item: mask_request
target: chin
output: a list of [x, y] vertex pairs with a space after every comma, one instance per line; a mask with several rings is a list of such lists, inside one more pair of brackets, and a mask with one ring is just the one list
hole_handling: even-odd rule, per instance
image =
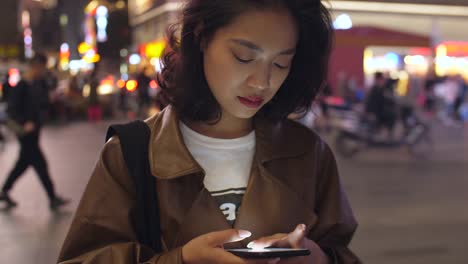
[[232, 106], [229, 108], [224, 108], [224, 112], [233, 117], [240, 119], [250, 119], [254, 117], [257, 113], [263, 106], [262, 106], [257, 109], [250, 109], [242, 105], [234, 105], [236, 106]]
[[250, 119], [254, 117], [259, 111], [260, 110], [255, 110], [257, 111], [254, 111], [246, 113], [243, 114], [243, 118]]
[[242, 119], [249, 119], [253, 118], [258, 111], [238, 111], [235, 113], [231, 113], [231, 115], [237, 118]]

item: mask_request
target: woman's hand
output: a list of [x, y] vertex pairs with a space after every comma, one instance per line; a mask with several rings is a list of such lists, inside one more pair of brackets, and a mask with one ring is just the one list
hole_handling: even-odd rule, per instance
[[269, 264], [278, 263], [279, 259], [249, 260], [242, 259], [228, 252], [223, 249], [223, 244], [239, 241], [251, 236], [250, 231], [231, 229], [227, 230], [209, 233], [195, 238], [182, 247], [182, 258], [184, 264], [213, 264], [217, 263], [228, 264]]
[[262, 249], [267, 247], [290, 248], [306, 248], [310, 250], [311, 254], [308, 256], [298, 257], [294, 257], [283, 259], [278, 263], [283, 264], [301, 264], [305, 263], [324, 264], [329, 264], [329, 259], [317, 244], [313, 241], [305, 237], [306, 233], [306, 226], [303, 224], [301, 224], [296, 227], [294, 231], [288, 234], [276, 234], [268, 237], [264, 237], [251, 242], [246, 246], [254, 249]]

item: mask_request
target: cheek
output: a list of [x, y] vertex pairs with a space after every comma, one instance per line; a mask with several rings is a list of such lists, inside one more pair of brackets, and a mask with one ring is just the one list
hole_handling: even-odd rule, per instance
[[214, 94], [218, 88], [225, 90], [230, 88], [228, 87], [236, 86], [240, 83], [242, 83], [242, 73], [231, 59], [227, 55], [220, 52], [210, 52], [205, 54], [204, 59], [204, 66], [205, 76], [208, 83]]
[[288, 77], [289, 71], [280, 71], [278, 72], [273, 74], [271, 82], [272, 92], [273, 90], [273, 94], [272, 97], [278, 91], [283, 84], [287, 77]]

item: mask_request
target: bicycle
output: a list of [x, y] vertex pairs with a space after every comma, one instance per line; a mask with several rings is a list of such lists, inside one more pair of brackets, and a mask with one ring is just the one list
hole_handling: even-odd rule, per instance
[[432, 152], [433, 144], [430, 132], [430, 127], [419, 118], [412, 110], [401, 120], [405, 129], [398, 138], [394, 139], [383, 138], [379, 137], [379, 127], [375, 122], [356, 112], [353, 114], [348, 114], [343, 126], [337, 128], [338, 132], [335, 141], [336, 149], [339, 155], [345, 158], [350, 158], [358, 153], [370, 148], [391, 149], [395, 148], [406, 147], [411, 156], [419, 158], [424, 158]]

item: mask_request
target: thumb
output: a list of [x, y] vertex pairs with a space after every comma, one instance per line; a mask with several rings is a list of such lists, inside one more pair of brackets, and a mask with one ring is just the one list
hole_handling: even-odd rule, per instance
[[288, 235], [288, 239], [290, 244], [292, 248], [300, 248], [303, 243], [303, 238], [304, 240], [306, 227], [304, 224], [299, 224], [295, 229], [295, 230]]
[[214, 247], [220, 245], [224, 245], [222, 244], [229, 243], [239, 241], [251, 236], [251, 232], [244, 230], [229, 229], [227, 230], [212, 232], [205, 235], [204, 234], [204, 239], [207, 244]]

